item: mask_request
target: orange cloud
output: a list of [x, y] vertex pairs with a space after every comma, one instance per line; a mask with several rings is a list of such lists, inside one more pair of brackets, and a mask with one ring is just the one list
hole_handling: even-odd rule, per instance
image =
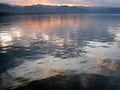
[[116, 7], [120, 6], [120, 0], [0, 0], [0, 3], [7, 3], [12, 4], [25, 6], [26, 5], [40, 4], [51, 5], [64, 5], [75, 6], [73, 5], [80, 6], [118, 6]]
[[62, 5], [75, 6], [92, 6], [93, 4], [87, 2], [77, 3], [68, 3], [62, 2], [55, 0], [23, 0], [25, 1], [21, 0], [22, 1], [14, 1], [10, 3], [23, 6], [30, 5], [38, 4], [51, 5]]
[[41, 4], [48, 4], [55, 3], [50, 0], [30, 0], [24, 1], [26, 0], [23, 1], [15, 1], [11, 2], [12, 4], [21, 5], [23, 6], [28, 5]]

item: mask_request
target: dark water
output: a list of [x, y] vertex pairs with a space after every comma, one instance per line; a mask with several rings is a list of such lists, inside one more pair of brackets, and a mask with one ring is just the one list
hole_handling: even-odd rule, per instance
[[[3, 80], [6, 85], [11, 79], [20, 77], [34, 80], [38, 80], [38, 78], [44, 78], [60, 74], [65, 72], [69, 73], [70, 72], [80, 73], [82, 72], [89, 73], [93, 73], [105, 76], [113, 76], [118, 77], [120, 74], [119, 70], [120, 66], [120, 15], [81, 15], [77, 14], [67, 15], [58, 15], [31, 15], [9, 16], [4, 16], [0, 17], [0, 69], [1, 77], [7, 79], [7, 83]], [[8, 85], [15, 86], [20, 84], [21, 82], [16, 81]]]

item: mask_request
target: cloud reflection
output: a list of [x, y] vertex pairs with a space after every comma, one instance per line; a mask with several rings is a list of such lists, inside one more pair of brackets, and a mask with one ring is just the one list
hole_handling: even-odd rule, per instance
[[[30, 60], [34, 61], [38, 59], [42, 59], [41, 60], [50, 56], [54, 57], [53, 60], [56, 58], [65, 59], [71, 59], [85, 57], [91, 57], [95, 58], [98, 57], [103, 56], [115, 59], [120, 57], [119, 52], [120, 52], [116, 44], [114, 44], [114, 35], [112, 34], [108, 31], [108, 28], [111, 24], [111, 27], [116, 25], [119, 24], [119, 16], [110, 15], [79, 15], [77, 14], [67, 15], [61, 14], [63, 15], [59, 15], [53, 14], [55, 15], [29, 15], [2, 17], [1, 21], [0, 22], [2, 23], [0, 27], [1, 31], [0, 33], [7, 33], [12, 40], [7, 40], [9, 41], [9, 45], [4, 47], [0, 45], [0, 57], [3, 62], [0, 63], [1, 68], [0, 69], [3, 71], [8, 69], [9, 68], [19, 65], [25, 61], [30, 61]], [[7, 51], [3, 53], [3, 51]]]
[[113, 36], [114, 34], [114, 39], [119, 46], [120, 42], [120, 27], [119, 26], [115, 27], [111, 26], [110, 28], [109, 26], [109, 31]]
[[19, 38], [22, 36], [21, 31], [19, 30], [14, 30], [12, 31], [11, 32], [12, 36], [16, 38], [16, 37]]
[[97, 68], [96, 69], [98, 74], [109, 76], [115, 76], [119, 77], [120, 73], [119, 69], [120, 67], [120, 62], [118, 60], [114, 60], [103, 58], [97, 58], [97, 65], [96, 63]]
[[0, 34], [0, 46], [2, 47], [9, 46], [11, 43], [13, 39], [11, 35], [8, 33], [4, 32]]
[[[80, 17], [78, 15], [77, 17], [73, 15], [72, 17], [68, 15], [67, 16], [61, 15], [55, 15], [54, 17], [50, 15], [51, 16], [42, 16], [39, 18], [38, 16], [35, 16], [34, 20], [33, 18], [29, 16], [27, 19], [23, 19], [22, 21], [16, 22], [15, 26], [13, 23], [13, 26], [7, 26], [10, 27], [9, 30], [10, 31], [6, 31], [10, 36], [12, 39], [12, 41], [9, 41], [13, 44], [12, 46], [8, 45], [8, 46], [12, 47], [12, 51], [16, 50], [16, 45], [17, 47], [18, 48], [27, 48], [24, 50], [29, 50], [28, 54], [29, 53], [37, 52], [37, 54], [47, 54], [52, 55], [56, 57], [65, 58], [75, 57], [83, 55], [84, 51], [84, 48], [78, 46], [79, 44], [77, 38], [77, 34], [75, 33], [73, 33], [74, 28], [77, 28], [80, 22], [81, 24], [81, 26], [90, 23], [84, 22], [81, 23], [81, 22], [83, 18], [79, 19], [76, 19]], [[69, 28], [70, 30], [65, 31], [64, 28]], [[75, 24], [75, 25], [73, 28], [72, 25]], [[25, 53], [24, 51], [23, 53]], [[42, 20], [41, 18], [42, 17]], [[45, 52], [47, 53], [44, 53]]]

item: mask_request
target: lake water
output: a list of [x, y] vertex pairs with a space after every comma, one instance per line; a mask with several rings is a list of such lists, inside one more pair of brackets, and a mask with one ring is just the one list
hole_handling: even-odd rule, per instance
[[[35, 80], [46, 78], [63, 73], [93, 73], [105, 76], [111, 76], [120, 77], [120, 70], [119, 72], [120, 64], [120, 15], [87, 15], [73, 14], [69, 15], [65, 14], [60, 15], [58, 14], [44, 15], [30, 15], [0, 16], [0, 69], [1, 79], [3, 79], [3, 83], [7, 86], [14, 86], [22, 84], [23, 82], [13, 81], [13, 83], [9, 84], [10, 80], [20, 77]], [[5, 81], [7, 78], [7, 82]]]

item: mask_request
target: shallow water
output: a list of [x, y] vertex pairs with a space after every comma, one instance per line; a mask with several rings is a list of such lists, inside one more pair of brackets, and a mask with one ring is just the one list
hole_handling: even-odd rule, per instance
[[106, 76], [113, 76], [118, 77], [120, 74], [119, 70], [120, 64], [120, 53], [119, 55], [120, 49], [120, 15], [87, 15], [73, 14], [69, 15], [65, 14], [59, 15], [60, 14], [48, 15], [37, 15], [3, 16], [0, 17], [0, 71], [1, 77], [6, 87], [11, 80], [14, 82], [8, 85], [13, 86], [19, 85], [24, 82], [13, 81], [14, 79], [19, 77], [26, 78], [32, 80], [36, 80], [49, 77], [60, 74], [70, 73], [74, 74], [83, 73], [93, 73]]

